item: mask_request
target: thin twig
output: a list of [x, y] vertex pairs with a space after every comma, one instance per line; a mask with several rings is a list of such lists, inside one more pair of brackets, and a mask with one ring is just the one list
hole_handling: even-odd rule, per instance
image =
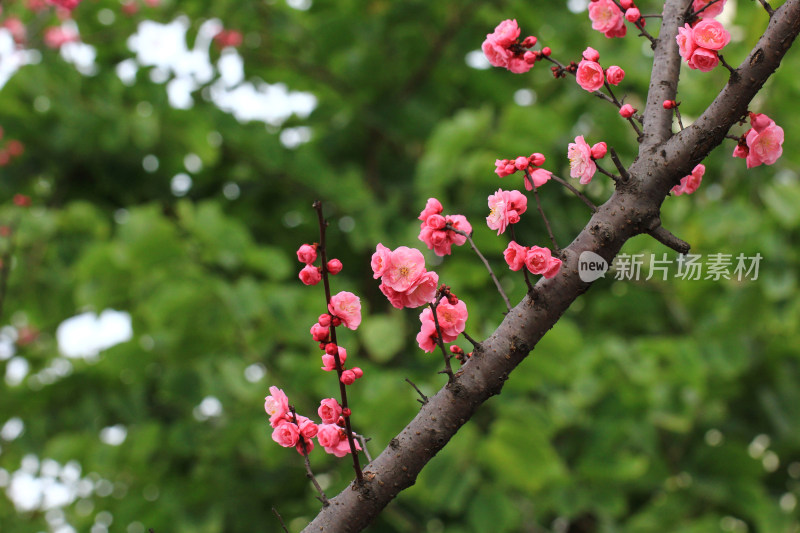
[[416, 391], [416, 392], [420, 395], [421, 399], [417, 399], [417, 401], [424, 405], [428, 403], [428, 397], [411, 381], [407, 378], [405, 378], [405, 381], [409, 383]]
[[[559, 251], [560, 249], [557, 244], [550, 224], [542, 208], [540, 200], [538, 194], [536, 185], [534, 183], [532, 191], [533, 191], [538, 210], [544, 222], [550, 239], [555, 251]], [[527, 169], [525, 171], [526, 177], [530, 179]]]
[[367, 447], [367, 443], [372, 439], [360, 434], [356, 433], [354, 435], [358, 438], [362, 446], [362, 450], [367, 458], [368, 462], [372, 462], [372, 458], [369, 452]]
[[[634, 24], [640, 31], [640, 36], [646, 37], [650, 42], [653, 48], [656, 44], [656, 39], [644, 29], [644, 26], [639, 19]], [[624, 17], [625, 11], [627, 10], [623, 9], [619, 1], [615, 0], [614, 4], [615, 3], [622, 13]], [[640, 18], [642, 17], [640, 14]]]
[[472, 248], [481, 260], [489, 273], [491, 278], [496, 286], [497, 289], [504, 301], [509, 312], [511, 311], [512, 307], [509, 300], [504, 291], [499, 281], [493, 272], [490, 265], [486, 259], [476, 246], [470, 235], [463, 231], [455, 228], [448, 224], [446, 224], [445, 229], [466, 237]]
[[443, 354], [445, 365], [445, 370], [440, 371], [440, 373], [444, 373], [448, 375], [448, 383], [452, 383], [454, 380], [454, 376], [450, 362], [450, 357], [445, 348], [441, 329], [438, 321], [437, 308], [442, 297], [438, 293], [435, 303], [430, 303], [429, 305], [432, 311], [435, 326], [437, 333], [437, 337], [436, 341]]
[[712, 0], [702, 7], [695, 12], [689, 13], [688, 12], [691, 8], [691, 4], [687, 9], [687, 13], [686, 17], [687, 21], [691, 23], [694, 19], [698, 17], [699, 14], [707, 9], [721, 0]]
[[739, 74], [737, 70], [726, 62], [723, 56], [723, 55], [718, 53], [718, 56], [721, 62], [729, 71], [731, 75], [731, 78], [735, 80], [738, 79]]
[[738, 142], [741, 141], [741, 136], [736, 136], [728, 134], [727, 135], [726, 133], [725, 138], [733, 140]]
[[682, 118], [678, 106], [674, 107], [675, 114], [678, 121], [679, 126], [681, 130], [681, 131], [685, 129], [683, 124], [682, 122]]
[[596, 162], [596, 167], [598, 171], [604, 174], [612, 179], [615, 183], [622, 179], [618, 176], [614, 174], [607, 171], [599, 165]]
[[626, 168], [622, 164], [618, 156], [618, 155], [613, 147], [609, 147], [609, 151], [613, 162], [617, 168], [620, 173], [622, 182], [625, 182], [629, 180], [630, 176]]
[[[271, 511], [275, 514], [279, 521], [284, 532], [289, 533], [289, 531], [286, 526], [281, 516], [275, 507], [273, 506]], [[150, 533], [153, 533], [153, 529], [149, 529]]]
[[462, 334], [473, 346], [475, 348], [479, 348], [481, 344], [464, 331], [463, 330]]
[[596, 212], [597, 208], [591, 201], [573, 186], [569, 183], [563, 179], [559, 177], [554, 174], [551, 174], [551, 179], [553, 179], [565, 187], [582, 200], [592, 211], [592, 212]]
[[765, 0], [759, 0], [759, 1], [767, 12], [770, 18], [774, 15], [774, 10], [769, 3]]
[[[328, 276], [326, 248], [326, 229], [328, 222], [323, 218], [322, 203], [319, 201], [315, 201], [312, 206], [317, 211], [320, 234], [320, 241], [318, 245], [317, 250], [321, 258], [321, 272], [323, 281], [326, 300], [326, 311], [330, 308], [331, 294]], [[330, 333], [331, 337], [331, 341], [337, 348], [334, 352], [334, 356], [340, 391], [342, 408], [349, 411], [347, 400], [346, 386], [341, 379], [344, 370], [338, 354], [338, 344], [336, 337], [335, 327], [333, 323], [333, 315], [331, 315]], [[363, 474], [359, 462], [357, 450], [353, 434], [349, 415], [344, 416], [346, 432], [353, 462], [353, 466], [359, 483], [363, 482]]]
[[652, 228], [647, 233], [666, 246], [676, 251], [681, 254], [687, 254], [690, 250], [690, 245], [677, 237], [661, 225], [660, 220], [656, 220]]
[[[329, 505], [328, 499], [323, 490], [317, 481], [311, 469], [305, 437], [301, 433], [299, 439], [303, 453], [304, 460], [306, 471], [306, 475], [310, 480], [319, 494], [318, 498], [325, 507]], [[290, 410], [292, 414], [293, 422], [298, 429], [298, 433], [300, 433], [300, 428], [297, 419], [295, 408], [293, 406], [289, 406]]]

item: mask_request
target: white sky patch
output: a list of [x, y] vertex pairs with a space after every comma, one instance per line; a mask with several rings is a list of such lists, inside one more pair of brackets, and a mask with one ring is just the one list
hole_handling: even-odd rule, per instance
[[310, 141], [312, 136], [311, 128], [303, 126], [298, 127], [284, 129], [280, 134], [280, 141], [283, 145], [285, 147], [289, 149], [294, 149], [305, 143]]
[[19, 437], [24, 432], [24, 423], [19, 417], [13, 417], [4, 424], [0, 430], [0, 438], [6, 441], [12, 441]]
[[266, 368], [263, 364], [259, 363], [254, 363], [245, 368], [244, 375], [247, 381], [254, 383], [261, 381], [266, 375]]
[[98, 316], [92, 312], [83, 313], [64, 321], [57, 327], [56, 336], [60, 352], [68, 358], [76, 358], [93, 359], [102, 351], [123, 342], [129, 341], [132, 337], [133, 333], [130, 313], [106, 309]]
[[41, 57], [40, 52], [31, 50], [19, 49], [16, 46], [9, 30], [2, 28], [0, 31], [0, 89], [23, 65], [39, 63]]
[[[240, 122], [260, 121], [279, 127], [293, 114], [304, 119], [317, 107], [317, 100], [311, 93], [290, 91], [284, 84], [249, 83], [245, 81], [243, 59], [233, 47], [222, 51], [216, 67], [211, 63], [209, 49], [214, 37], [223, 27], [218, 19], [208, 20], [200, 26], [192, 50], [187, 47], [187, 35], [190, 25], [188, 17], [180, 17], [168, 24], [162, 24], [151, 21], [142, 21], [137, 28], [137, 32], [128, 39], [128, 48], [137, 54], [133, 64], [126, 60], [117, 65], [117, 74], [125, 84], [133, 84], [138, 67], [152, 67], [149, 78], [156, 83], [167, 83], [168, 98], [171, 106], [180, 109], [190, 109], [194, 102], [192, 93], [216, 79], [209, 89], [210, 100], [219, 108], [234, 115]], [[294, 0], [294, 9], [308, 9], [311, 5], [310, 0]]]
[[312, 0], [286, 0], [287, 5], [293, 9], [300, 10], [304, 11], [310, 9], [312, 5]]

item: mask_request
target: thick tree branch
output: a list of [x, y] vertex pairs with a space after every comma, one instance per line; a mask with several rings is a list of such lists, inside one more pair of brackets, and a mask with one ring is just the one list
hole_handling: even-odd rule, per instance
[[662, 14], [662, 25], [657, 43], [654, 52], [654, 59], [646, 106], [643, 115], [643, 131], [640, 149], [640, 155], [647, 150], [669, 138], [672, 133], [672, 113], [663, 109], [663, 100], [674, 100], [677, 93], [677, 88], [680, 70], [680, 58], [675, 38], [679, 27], [683, 26], [685, 13], [693, 0], [666, 0]]
[[775, 12], [766, 31], [746, 61], [738, 69], [739, 79], [730, 81], [703, 115], [691, 126], [675, 136], [670, 133], [671, 114], [660, 105], [666, 99], [674, 99], [679, 57], [674, 38], [689, 0], [667, 0], [664, 11], [664, 22], [654, 60], [653, 75], [645, 117], [646, 141], [629, 171], [632, 179], [620, 184], [610, 199], [597, 209], [584, 229], [562, 253], [563, 265], [559, 274], [551, 279], [542, 279], [504, 319], [493, 334], [476, 349], [472, 357], [455, 375], [454, 381], [445, 386], [423, 406], [417, 416], [395, 437], [381, 454], [364, 468], [364, 483], [352, 484], [330, 501], [331, 505], [323, 509], [304, 531], [311, 532], [362, 531], [399, 492], [413, 484], [422, 468], [470, 418], [484, 401], [500, 392], [509, 374], [527, 355], [546, 332], [556, 323], [572, 302], [591, 287], [578, 277], [578, 258], [583, 251], [592, 251], [610, 262], [629, 238], [655, 227], [661, 204], [671, 188], [721, 142], [731, 125], [743, 115], [751, 99], [777, 67], [800, 30], [800, 0], [789, 0]]

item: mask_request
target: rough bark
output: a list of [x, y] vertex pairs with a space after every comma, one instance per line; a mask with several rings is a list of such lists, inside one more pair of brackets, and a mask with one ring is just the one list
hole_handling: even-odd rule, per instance
[[763, 36], [702, 116], [690, 127], [677, 134], [671, 132], [671, 112], [661, 108], [661, 101], [675, 98], [680, 62], [674, 38], [690, 0], [667, 0], [663, 11], [664, 19], [654, 58], [653, 79], [647, 99], [642, 142], [639, 155], [629, 168], [630, 180], [619, 182], [613, 196], [598, 209], [585, 227], [564, 252], [562, 271], [552, 279], [540, 279], [532, 291], [509, 313], [491, 336], [485, 340], [456, 375], [454, 382], [445, 386], [423, 406], [417, 416], [396, 436], [379, 456], [364, 468], [364, 484], [354, 482], [333, 499], [306, 528], [306, 532], [351, 532], [363, 530], [399, 492], [413, 484], [422, 468], [472, 416], [483, 402], [500, 392], [510, 373], [530, 352], [541, 338], [558, 320], [574, 300], [591, 286], [578, 277], [578, 257], [587, 250], [598, 254], [610, 263], [628, 239], [640, 233], [650, 233], [661, 241], [681, 246], [681, 241], [659, 226], [660, 207], [671, 188], [721, 142], [728, 130], [746, 113], [749, 102], [775, 70], [800, 30], [800, 0], [789, 0], [774, 13]]

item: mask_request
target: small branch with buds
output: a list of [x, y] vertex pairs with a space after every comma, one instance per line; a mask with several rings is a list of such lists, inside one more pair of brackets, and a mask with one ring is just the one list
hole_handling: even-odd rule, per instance
[[[311, 469], [305, 437], [301, 433], [299, 436], [299, 441], [303, 454], [306, 471], [306, 475], [310, 480], [319, 494], [318, 499], [320, 500], [324, 507], [329, 505], [329, 501], [323, 490], [317, 481]], [[298, 423], [295, 407], [290, 405], [289, 408], [292, 415], [293, 422], [300, 432], [300, 427]]]
[[450, 362], [450, 357], [444, 345], [442, 332], [438, 321], [437, 308], [441, 299], [443, 296], [438, 292], [434, 303], [429, 304], [432, 313], [437, 334], [436, 342], [443, 354], [445, 365], [445, 369], [439, 372], [447, 374], [448, 378], [448, 383], [452, 383], [454, 380], [454, 376]]
[[[336, 337], [335, 326], [333, 322], [333, 317], [331, 314], [331, 322], [330, 329], [331, 341], [337, 348], [332, 355], [335, 360], [341, 398], [341, 405], [344, 413], [348, 413], [343, 416], [345, 423], [347, 436], [353, 460], [353, 465], [359, 484], [363, 479], [363, 474], [360, 465], [356, 445], [351, 426], [347, 397], [346, 386], [342, 380], [343, 369], [338, 352], [338, 343]], [[322, 205], [321, 201], [314, 201], [313, 208], [317, 210], [320, 234], [320, 240], [317, 250], [321, 257], [322, 266], [321, 271], [325, 294], [326, 302], [326, 309], [328, 309], [331, 301], [331, 294], [328, 276], [328, 271], [326, 249], [326, 229], [329, 223], [323, 218]]]

